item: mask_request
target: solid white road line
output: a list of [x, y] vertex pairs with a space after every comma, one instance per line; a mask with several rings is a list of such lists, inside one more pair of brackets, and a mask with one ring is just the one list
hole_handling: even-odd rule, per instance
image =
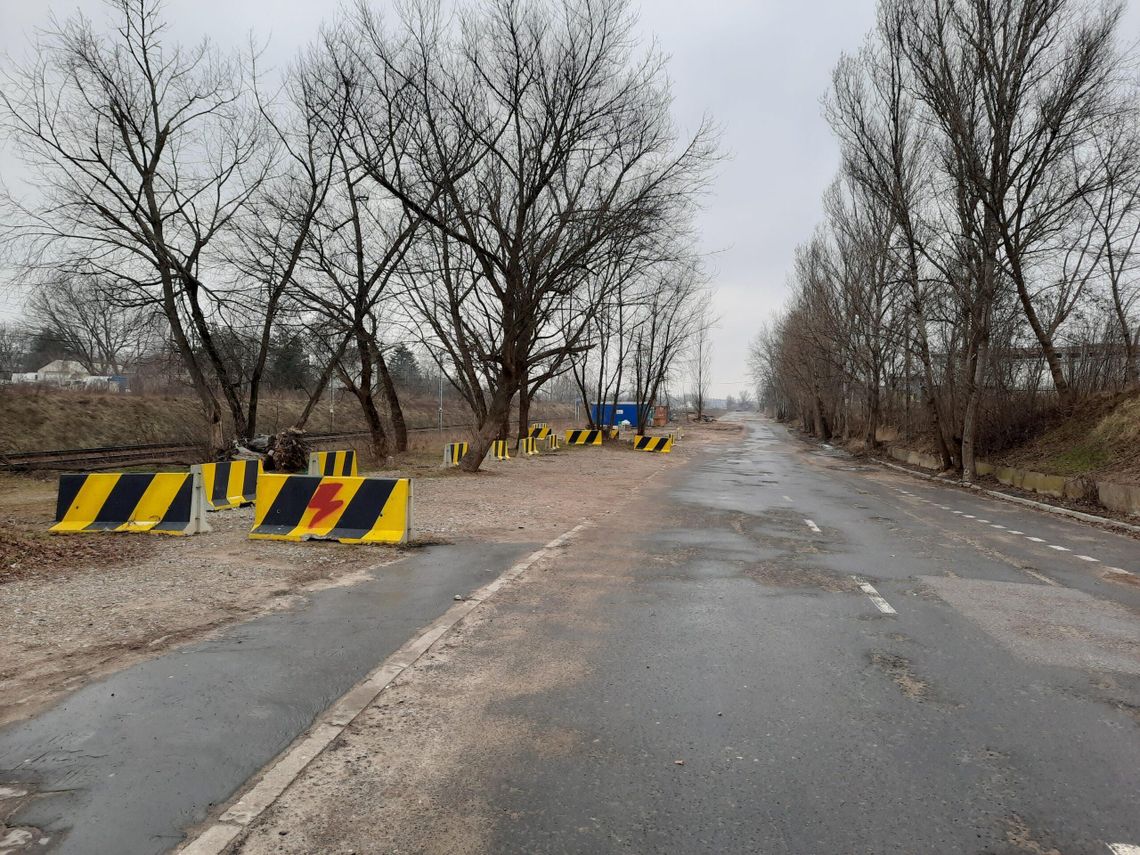
[[821, 533], [821, 529], [820, 529], [815, 522], [809, 519], [805, 519], [804, 521], [809, 528], [815, 533]]
[[1116, 855], [1140, 855], [1140, 846], [1130, 844], [1118, 843], [1106, 844], [1109, 850]]
[[1050, 578], [1029, 568], [1022, 567], [1021, 570], [1027, 574], [1040, 581], [1051, 586], [1058, 587], [1063, 587], [1061, 584]]
[[896, 610], [887, 602], [871, 584], [861, 580], [858, 576], [853, 576], [859, 587], [871, 600], [882, 613], [887, 614], [897, 614]]

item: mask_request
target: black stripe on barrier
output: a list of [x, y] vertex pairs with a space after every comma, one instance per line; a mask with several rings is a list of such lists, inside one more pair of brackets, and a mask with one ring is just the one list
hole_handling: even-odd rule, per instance
[[583, 431], [575, 430], [570, 432], [568, 439], [568, 444], [576, 444], [578, 438]]
[[126, 521], [132, 519], [134, 511], [153, 479], [152, 474], [136, 473], [125, 473], [120, 475], [105, 501], [93, 520], [86, 528], [92, 530], [106, 530], [119, 527]]
[[289, 476], [267, 512], [256, 532], [264, 534], [287, 534], [298, 526], [321, 480], [321, 476]]
[[67, 512], [75, 500], [86, 478], [83, 474], [68, 474], [60, 475], [55, 521], [59, 522], [63, 520]]
[[336, 527], [323, 537], [360, 539], [371, 530], [382, 516], [387, 502], [397, 482], [393, 479], [379, 479], [369, 478], [364, 480], [338, 519]]
[[245, 461], [242, 492], [243, 499], [248, 500], [253, 500], [256, 493], [256, 487], [259, 468], [258, 461], [255, 460], [251, 461]]
[[335, 452], [327, 452], [324, 457], [324, 465], [320, 474], [327, 476], [332, 476], [336, 474], [335, 472], [336, 454]]
[[228, 487], [231, 464], [229, 461], [219, 461], [215, 467], [215, 475], [211, 491], [210, 502], [214, 505], [228, 505]]
[[188, 475], [184, 479], [177, 493], [157, 527], [166, 530], [172, 530], [176, 528], [188, 528], [191, 518], [192, 500], [194, 476]]

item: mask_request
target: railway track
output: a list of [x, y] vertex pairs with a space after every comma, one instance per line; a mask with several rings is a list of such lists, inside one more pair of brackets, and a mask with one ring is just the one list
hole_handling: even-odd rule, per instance
[[[207, 459], [204, 445], [191, 443], [158, 443], [5, 453], [0, 451], [0, 471], [16, 471], [78, 469], [104, 469], [148, 463], [199, 462]], [[308, 434], [309, 443], [322, 444], [369, 435], [367, 431], [351, 431]], [[438, 430], [438, 427], [411, 429], [408, 433], [419, 433]], [[456, 429], [462, 426], [452, 425], [444, 429]]]

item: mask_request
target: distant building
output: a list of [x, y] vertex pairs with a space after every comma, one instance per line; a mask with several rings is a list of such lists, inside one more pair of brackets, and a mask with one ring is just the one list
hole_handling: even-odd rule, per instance
[[52, 362], [35, 372], [13, 373], [12, 383], [34, 383], [57, 386], [65, 388], [74, 388], [103, 391], [126, 391], [128, 383], [127, 378], [121, 376], [103, 375], [90, 375], [79, 361], [61, 359]]

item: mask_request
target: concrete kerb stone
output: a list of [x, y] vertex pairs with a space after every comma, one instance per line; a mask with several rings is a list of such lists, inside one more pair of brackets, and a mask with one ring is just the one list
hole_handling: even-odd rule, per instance
[[557, 537], [506, 570], [495, 579], [452, 607], [388, 658], [328, 708], [309, 729], [271, 762], [250, 787], [211, 824], [176, 850], [183, 855], [222, 855], [246, 828], [269, 808], [301, 774], [377, 697], [459, 623], [499, 591], [553, 551], [563, 546], [592, 524], [592, 520], [587, 520]]
[[1140, 534], [1140, 526], [1015, 496], [966, 482], [955, 481], [920, 472], [878, 459], [880, 465], [915, 477], [945, 485], [964, 487], [998, 499], [1059, 515], [1118, 529], [1134, 534]]

